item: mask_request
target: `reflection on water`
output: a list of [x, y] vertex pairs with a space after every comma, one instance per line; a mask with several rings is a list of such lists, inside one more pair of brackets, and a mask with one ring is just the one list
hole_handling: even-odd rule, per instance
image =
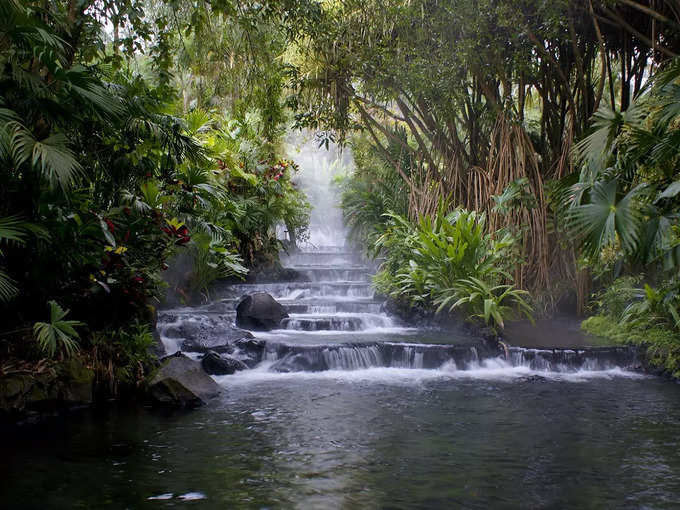
[[31, 433], [32, 440], [15, 442], [5, 451], [0, 489], [5, 508], [342, 508], [675, 508], [680, 492], [680, 452], [678, 445], [680, 387], [662, 380], [615, 372], [537, 380], [504, 369], [480, 368], [476, 374], [440, 375], [446, 371], [378, 368], [348, 372], [277, 374], [256, 370], [221, 379], [226, 394], [210, 406], [196, 411], [165, 416], [145, 410], [107, 411], [104, 416], [86, 412], [59, 426], [45, 427]]

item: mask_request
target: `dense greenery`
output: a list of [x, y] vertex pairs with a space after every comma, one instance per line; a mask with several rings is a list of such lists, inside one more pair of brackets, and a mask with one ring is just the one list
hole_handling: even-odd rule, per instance
[[515, 239], [509, 234], [493, 236], [485, 232], [486, 220], [484, 213], [476, 213], [458, 209], [446, 214], [446, 205], [441, 203], [434, 217], [424, 216], [415, 226], [402, 216], [389, 214], [390, 221], [381, 237], [376, 241], [377, 248], [385, 251], [387, 257], [376, 280], [378, 290], [398, 300], [407, 299], [410, 304], [450, 311], [462, 307], [468, 317], [477, 317], [493, 327], [502, 329], [506, 318], [515, 306], [523, 313], [529, 314], [531, 309], [522, 297], [527, 293], [502, 282], [512, 280], [509, 271], [513, 268]]
[[[316, 130], [323, 140], [349, 144], [355, 157], [356, 170], [339, 180], [344, 214], [353, 242], [385, 260], [375, 282], [381, 292], [409, 304], [445, 313], [458, 310], [501, 331], [507, 318], [531, 311], [584, 313], [595, 290], [597, 316], [585, 326], [609, 338], [649, 345], [652, 359], [677, 373], [679, 336], [677, 287], [680, 250], [680, 12], [674, 2], [637, 0], [560, 0], [538, 3], [528, 0], [350, 0], [194, 1], [6, 0], [0, 6], [0, 273], [1, 353], [28, 360], [78, 354], [101, 368], [113, 359], [131, 381], [149, 343], [153, 310], [164, 295], [186, 303], [209, 299], [210, 282], [223, 277], [243, 277], [249, 268], [277, 265], [276, 225], [285, 224], [291, 243], [304, 239], [310, 207], [293, 182], [297, 167], [285, 158], [281, 140], [290, 126]], [[623, 293], [628, 299], [614, 310], [611, 283], [628, 275], [644, 289]], [[661, 333], [642, 336], [645, 327]]]
[[605, 290], [599, 294], [594, 304], [598, 313], [584, 321], [582, 327], [586, 332], [601, 338], [618, 343], [633, 343], [647, 348], [650, 362], [666, 371], [675, 377], [680, 377], [680, 343], [678, 339], [680, 332], [680, 317], [678, 313], [680, 306], [680, 286], [677, 279], [662, 283], [656, 290], [647, 285], [642, 288], [636, 288], [640, 278], [622, 277]]
[[[0, 275], [1, 355], [28, 360], [71, 356], [77, 353], [102, 376], [133, 383], [152, 339], [149, 326], [156, 307], [166, 297], [191, 303], [203, 299], [215, 278], [244, 275], [257, 264], [275, 264], [279, 246], [274, 227], [284, 222], [293, 239], [304, 237], [308, 216], [308, 203], [292, 182], [298, 167], [281, 156], [280, 140], [284, 120], [280, 92], [264, 80], [250, 86], [248, 95], [233, 96], [235, 91], [185, 87], [182, 80], [211, 80], [217, 71], [191, 68], [179, 48], [201, 55], [197, 42], [214, 44], [207, 36], [210, 22], [248, 38], [268, 29], [270, 21], [245, 14], [233, 22], [223, 10], [212, 10], [210, 20], [193, 25], [196, 35], [177, 25], [178, 34], [169, 33], [168, 18], [187, 6], [149, 2], [145, 10], [131, 2], [41, 2], [13, 0], [0, 4]], [[271, 48], [263, 55], [251, 55], [229, 75], [231, 80], [251, 83], [249, 73], [280, 69]], [[182, 33], [193, 38], [194, 45], [185, 43]], [[117, 380], [106, 383], [115, 390]]]
[[[615, 338], [650, 345], [654, 360], [677, 370], [673, 356], [663, 357], [670, 342], [680, 345], [679, 331], [673, 316], [679, 306], [672, 290], [677, 286], [679, 238], [679, 90], [680, 12], [669, 2], [608, 1], [502, 2], [431, 1], [365, 3], [346, 0], [327, 10], [323, 32], [315, 35], [298, 67], [297, 87], [310, 98], [297, 118], [302, 124], [334, 127], [339, 137], [347, 135], [358, 152], [356, 172], [343, 182], [345, 216], [358, 243], [387, 258], [377, 282], [383, 292], [419, 303], [471, 306], [465, 294], [478, 298], [496, 285], [515, 285], [532, 293], [532, 302], [538, 313], [585, 312], [592, 292], [607, 287], [620, 275], [645, 275], [646, 291], [630, 296], [629, 306], [657, 308], [653, 320], [668, 341], [623, 333]], [[485, 234], [496, 240], [507, 234], [516, 240], [512, 264], [500, 264], [501, 276], [490, 283], [471, 272], [470, 287], [456, 291], [447, 274], [471, 271], [442, 250], [431, 263], [422, 261], [422, 246], [412, 241], [460, 207], [486, 214]], [[436, 209], [443, 200], [451, 205], [443, 214]], [[451, 289], [448, 301], [441, 297], [442, 289]], [[485, 314], [469, 311], [488, 320], [490, 303]], [[497, 295], [513, 287], [497, 287]]]

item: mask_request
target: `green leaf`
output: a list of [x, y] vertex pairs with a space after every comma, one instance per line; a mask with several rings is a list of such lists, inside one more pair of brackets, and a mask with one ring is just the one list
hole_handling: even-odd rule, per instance
[[52, 358], [58, 351], [63, 350], [67, 357], [72, 356], [79, 348], [76, 340], [80, 337], [74, 327], [84, 326], [82, 322], [70, 320], [62, 320], [70, 312], [62, 308], [59, 304], [54, 301], [49, 301], [50, 312], [50, 322], [36, 322], [33, 327], [33, 332], [37, 342], [42, 352], [49, 357]]
[[675, 181], [666, 188], [657, 198], [657, 202], [662, 199], [666, 198], [670, 198], [674, 197], [680, 193], [680, 181]]

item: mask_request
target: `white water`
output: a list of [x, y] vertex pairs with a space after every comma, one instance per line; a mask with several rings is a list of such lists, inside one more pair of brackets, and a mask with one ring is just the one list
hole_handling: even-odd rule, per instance
[[338, 205], [339, 196], [333, 180], [339, 175], [345, 174], [353, 168], [353, 161], [349, 150], [342, 151], [336, 144], [329, 144], [329, 150], [318, 147], [318, 142], [308, 133], [289, 138], [288, 149], [289, 156], [300, 166], [300, 172], [296, 180], [301, 189], [305, 192], [312, 207], [310, 226], [310, 236], [308, 245], [302, 245], [306, 249], [310, 250], [324, 246], [341, 247], [345, 245], [345, 233], [341, 210]]
[[[267, 292], [289, 309], [289, 317], [283, 320], [279, 329], [265, 332], [253, 331], [254, 338], [267, 342], [264, 349], [254, 361], [253, 354], [238, 348], [233, 356], [259, 365], [234, 375], [216, 378], [223, 384], [240, 384], [247, 382], [296, 378], [347, 381], [378, 381], [403, 384], [441, 379], [519, 380], [534, 376], [550, 379], [578, 382], [596, 378], [639, 377], [623, 369], [636, 367], [636, 360], [627, 353], [614, 350], [593, 352], [511, 349], [507, 359], [470, 336], [459, 339], [452, 333], [441, 332], [436, 335], [442, 343], [428, 343], [428, 332], [401, 324], [384, 312], [382, 303], [375, 298], [370, 279], [374, 269], [346, 247], [340, 214], [332, 178], [352, 163], [337, 153], [313, 148], [307, 142], [295, 157], [301, 167], [301, 186], [308, 193], [313, 204], [310, 241], [299, 251], [281, 256], [284, 265], [297, 271], [310, 281], [232, 285], [220, 290], [223, 300], [217, 313], [208, 306], [198, 310], [184, 308], [167, 312], [176, 315], [172, 320], [169, 316], [159, 329], [167, 352], [174, 352], [182, 348], [182, 326], [208, 337], [219, 337], [220, 321], [232, 321], [235, 317], [234, 308], [244, 294]], [[476, 342], [481, 351], [471, 345]]]
[[533, 370], [524, 366], [511, 366], [500, 359], [485, 360], [481, 365], [471, 365], [463, 371], [451, 366], [443, 366], [439, 369], [427, 369], [380, 367], [352, 370], [337, 369], [318, 372], [308, 372], [304, 371], [284, 373], [269, 371], [274, 363], [267, 360], [254, 369], [237, 373], [229, 376], [218, 376], [214, 377], [217, 382], [225, 387], [272, 382], [282, 382], [296, 380], [329, 380], [341, 383], [376, 383], [396, 385], [416, 386], [429, 381], [443, 380], [516, 381], [521, 381], [533, 376], [537, 376], [549, 380], [573, 383], [582, 383], [594, 380], [620, 378], [638, 379], [650, 377], [639, 373], [617, 368], [605, 370], [580, 370], [573, 372], [560, 372]]

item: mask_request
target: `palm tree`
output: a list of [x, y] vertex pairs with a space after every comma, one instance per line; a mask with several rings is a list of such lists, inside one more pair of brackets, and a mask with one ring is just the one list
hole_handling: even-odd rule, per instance
[[620, 244], [627, 257], [645, 264], [662, 260], [667, 269], [677, 267], [680, 257], [680, 243], [673, 236], [673, 227], [678, 225], [679, 216], [680, 178], [677, 165], [680, 160], [680, 59], [676, 59], [663, 72], [659, 72], [625, 112], [615, 112], [605, 107], [601, 108], [594, 117], [592, 132], [575, 146], [575, 159], [581, 168], [579, 181], [572, 186], [567, 198], [569, 226], [589, 253], [597, 253], [606, 247]]

